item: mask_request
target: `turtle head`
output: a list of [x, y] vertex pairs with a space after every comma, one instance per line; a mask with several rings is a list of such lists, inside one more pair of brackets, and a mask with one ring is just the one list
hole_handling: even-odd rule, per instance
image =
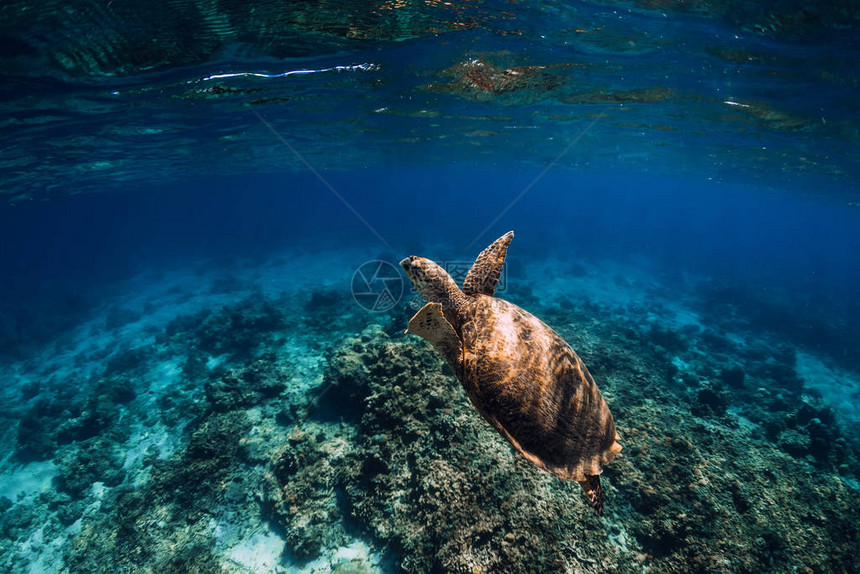
[[428, 259], [415, 256], [409, 256], [401, 261], [400, 264], [409, 280], [422, 297], [427, 301], [440, 302], [448, 301], [452, 295], [452, 289], [459, 291], [451, 276], [439, 265]]

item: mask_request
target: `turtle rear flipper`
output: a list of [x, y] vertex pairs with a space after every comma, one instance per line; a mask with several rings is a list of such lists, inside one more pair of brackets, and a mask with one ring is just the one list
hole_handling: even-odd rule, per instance
[[462, 291], [467, 295], [484, 294], [492, 297], [499, 280], [509, 244], [514, 236], [513, 231], [509, 231], [481, 252], [472, 266], [464, 281]]
[[578, 482], [585, 492], [588, 499], [598, 516], [603, 517], [603, 490], [600, 481], [599, 475], [586, 475], [584, 480]]
[[[583, 489], [588, 500], [598, 516], [603, 517], [603, 504], [604, 496], [599, 476], [595, 474], [582, 474], [583, 468], [595, 468], [599, 470], [601, 455], [596, 455], [586, 459], [582, 459], [576, 467], [552, 465], [536, 454], [524, 448], [516, 438], [512, 436], [504, 426], [493, 416], [482, 412], [488, 422], [506, 438], [512, 445], [517, 450], [528, 460], [536, 466], [554, 475], [563, 480], [574, 479], [577, 475], [584, 476], [584, 480], [576, 480]], [[616, 440], [608, 450], [614, 455], [621, 451], [621, 446]]]

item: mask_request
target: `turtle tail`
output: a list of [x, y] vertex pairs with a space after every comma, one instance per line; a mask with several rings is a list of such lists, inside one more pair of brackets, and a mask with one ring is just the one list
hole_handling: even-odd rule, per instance
[[585, 480], [579, 481], [578, 482], [585, 492], [588, 499], [598, 516], [603, 517], [603, 490], [600, 483], [599, 475], [585, 475]]

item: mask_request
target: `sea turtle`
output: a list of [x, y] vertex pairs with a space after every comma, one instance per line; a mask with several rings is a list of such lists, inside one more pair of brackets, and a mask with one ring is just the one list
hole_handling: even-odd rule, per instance
[[399, 263], [420, 295], [428, 301], [409, 322], [407, 332], [423, 337], [443, 356], [462, 384], [470, 400], [484, 418], [532, 463], [562, 479], [574, 479], [581, 485], [598, 516], [603, 514], [603, 493], [599, 478], [603, 465], [611, 461], [621, 449], [612, 414], [587, 368], [571, 347], [552, 329], [533, 315], [513, 304], [493, 296], [513, 234], [511, 230], [482, 251], [468, 273], [461, 290], [443, 268], [426, 258], [410, 256]]

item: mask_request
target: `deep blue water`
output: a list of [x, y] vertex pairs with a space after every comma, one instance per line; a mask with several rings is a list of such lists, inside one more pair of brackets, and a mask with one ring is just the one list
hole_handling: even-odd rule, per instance
[[[539, 556], [541, 572], [569, 571], [547, 557], [587, 547], [584, 571], [734, 572], [855, 571], [860, 470], [860, 168], [856, 86], [860, 61], [857, 4], [608, 2], [348, 3], [104, 5], [83, 1], [48, 4], [36, 15], [24, 0], [4, 6], [0, 34], [0, 395], [6, 406], [0, 429], [0, 571], [87, 572], [106, 560], [120, 572], [174, 567], [182, 571], [328, 572], [356, 555], [361, 571], [519, 572]], [[412, 311], [408, 293], [380, 313], [357, 304], [354, 273], [369, 261], [397, 262], [409, 254], [465, 264], [506, 231], [514, 229], [503, 296], [542, 317], [579, 349], [608, 398], [627, 450], [608, 470], [607, 521], [578, 528], [585, 514], [566, 510], [550, 537], [540, 514], [512, 510], [524, 491], [567, 509], [580, 503], [581, 493], [534, 477], [508, 461], [524, 462], [474, 430], [457, 394], [429, 375], [421, 341], [402, 335]], [[430, 543], [399, 522], [384, 522], [397, 514], [422, 517]], [[410, 453], [388, 452], [389, 471], [379, 470], [380, 451], [394, 443]], [[389, 382], [402, 399], [374, 407]], [[438, 411], [413, 408], [427, 390]], [[437, 436], [437, 453], [420, 450], [426, 436]]]
[[647, 259], [678, 271], [693, 271], [729, 280], [745, 280], [782, 287], [797, 294], [825, 295], [850, 302], [860, 286], [860, 211], [807, 190], [813, 182], [777, 190], [736, 182], [716, 182], [626, 173], [586, 173], [552, 170], [528, 191], [494, 224], [494, 220], [539, 175], [525, 168], [519, 170], [430, 166], [425, 169], [392, 167], [326, 174], [326, 180], [380, 234], [379, 238], [322, 183], [310, 174], [297, 173], [190, 181], [135, 193], [101, 194], [62, 199], [47, 203], [24, 203], [2, 208], [2, 256], [7, 273], [4, 287], [24, 298], [32, 290], [72, 287], [86, 289], [145, 270], [201, 258], [261, 257], [286, 247], [312, 251], [358, 245], [390, 252], [393, 258], [439, 242], [451, 245], [454, 257], [466, 258], [509, 228], [517, 231], [519, 256], [539, 257]]

